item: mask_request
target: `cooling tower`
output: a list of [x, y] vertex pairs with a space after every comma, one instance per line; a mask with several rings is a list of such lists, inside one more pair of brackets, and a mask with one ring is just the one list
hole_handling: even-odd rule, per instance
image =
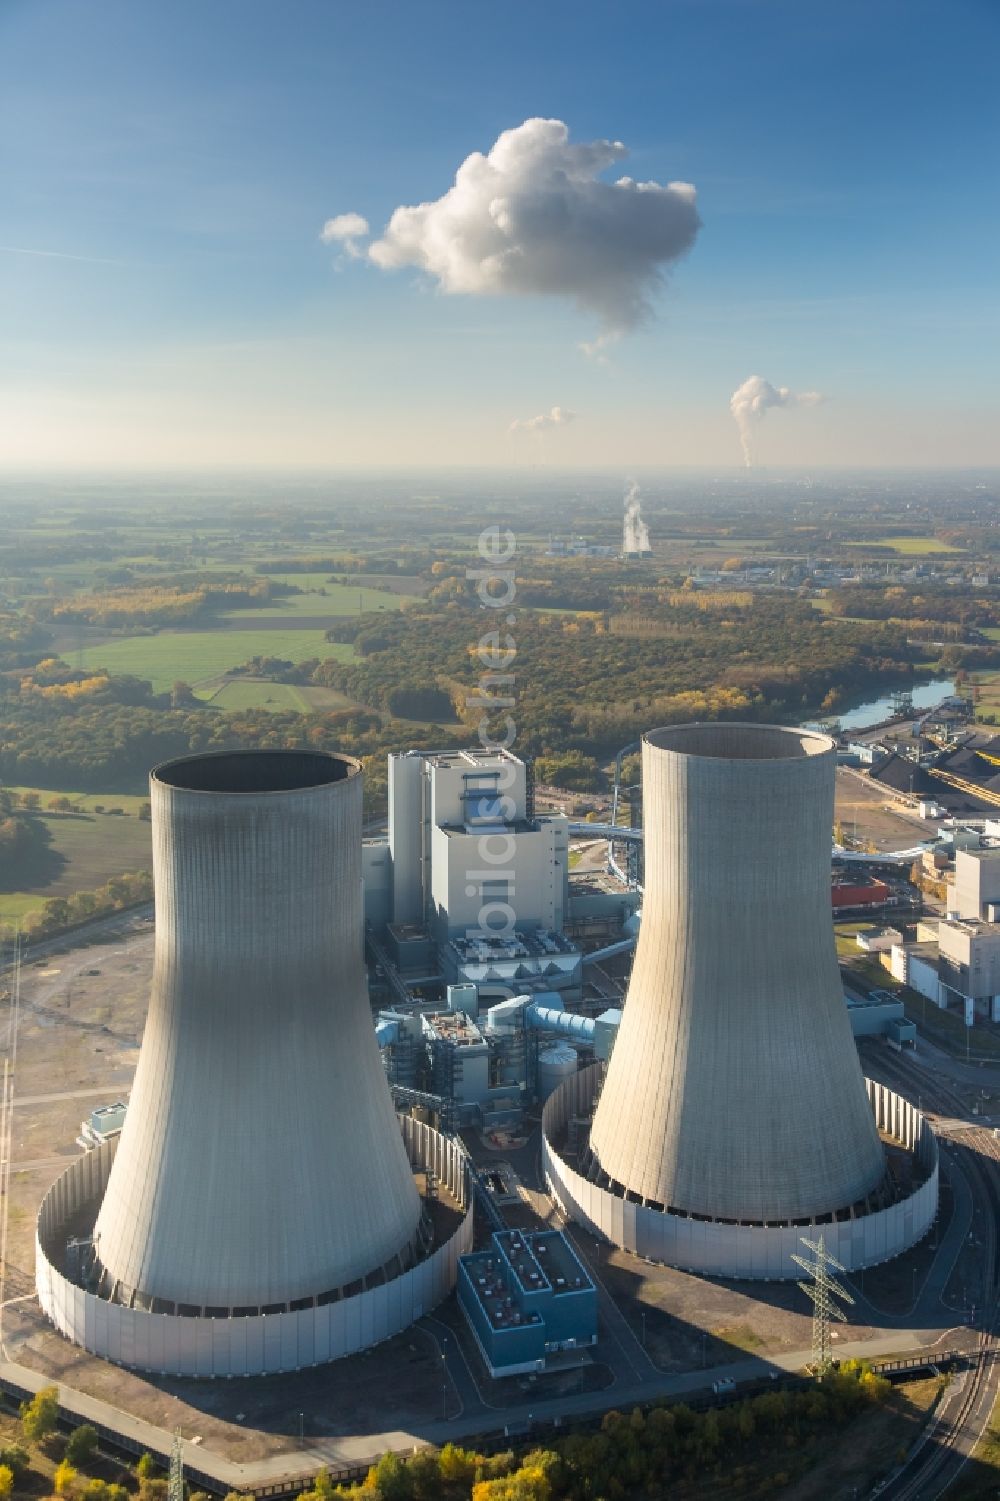
[[188, 757], [161, 765], [151, 775], [156, 927], [151, 1001], [129, 1111], [93, 1234], [103, 1296], [121, 1304], [171, 1314], [270, 1314], [323, 1302], [409, 1266], [420, 1220], [420, 1202], [380, 1060], [369, 1008], [363, 964], [360, 769], [352, 759], [319, 753], [242, 752]]
[[830, 859], [836, 749], [828, 737], [798, 730], [739, 724], [696, 724], [651, 732], [643, 740], [645, 883], [642, 924], [624, 1015], [591, 1129], [592, 1176], [628, 1199], [691, 1217], [756, 1224], [807, 1220], [860, 1204], [885, 1178], [885, 1162], [845, 1008], [831, 922]]

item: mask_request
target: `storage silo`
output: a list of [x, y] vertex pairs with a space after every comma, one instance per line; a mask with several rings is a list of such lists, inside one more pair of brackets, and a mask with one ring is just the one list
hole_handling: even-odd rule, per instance
[[127, 1307], [198, 1317], [272, 1314], [322, 1304], [402, 1271], [418, 1253], [421, 1206], [372, 1028], [364, 971], [361, 862], [362, 787], [358, 762], [332, 754], [266, 751], [196, 755], [160, 765], [151, 776], [156, 919], [154, 972], [149, 1012], [127, 1118], [94, 1229], [94, 1254], [102, 1296]]
[[573, 1077], [577, 1071], [578, 1057], [576, 1050], [567, 1043], [556, 1043], [540, 1050], [537, 1056], [536, 1089], [539, 1103], [544, 1103], [557, 1087], [567, 1079]]

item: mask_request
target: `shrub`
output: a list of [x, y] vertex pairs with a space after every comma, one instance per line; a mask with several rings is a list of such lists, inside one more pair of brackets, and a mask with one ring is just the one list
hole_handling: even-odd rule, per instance
[[63, 1496], [72, 1495], [77, 1477], [77, 1472], [69, 1460], [64, 1458], [56, 1468], [54, 1480], [54, 1487], [56, 1495]]
[[19, 1444], [11, 1444], [0, 1449], [0, 1465], [6, 1466], [12, 1470], [16, 1478], [21, 1476], [28, 1469], [30, 1458], [28, 1451]]
[[95, 1429], [91, 1426], [85, 1424], [73, 1430], [67, 1443], [66, 1450], [66, 1458], [73, 1464], [79, 1466], [85, 1465], [95, 1454], [98, 1446], [98, 1437]]

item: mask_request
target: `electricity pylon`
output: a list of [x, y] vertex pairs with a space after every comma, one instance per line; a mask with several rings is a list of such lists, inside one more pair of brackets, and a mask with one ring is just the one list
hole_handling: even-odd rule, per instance
[[174, 1430], [171, 1452], [168, 1479], [168, 1501], [185, 1501], [185, 1493], [182, 1439], [180, 1428]]
[[846, 1270], [826, 1249], [822, 1232], [816, 1241], [800, 1236], [801, 1243], [813, 1253], [811, 1258], [796, 1254], [791, 1259], [810, 1275], [811, 1281], [798, 1284], [811, 1300], [814, 1308], [812, 1328], [812, 1359], [818, 1375], [823, 1376], [832, 1365], [830, 1324], [833, 1319], [843, 1322], [847, 1321], [846, 1315], [837, 1302], [837, 1297], [853, 1307], [854, 1300], [838, 1281], [835, 1274]]

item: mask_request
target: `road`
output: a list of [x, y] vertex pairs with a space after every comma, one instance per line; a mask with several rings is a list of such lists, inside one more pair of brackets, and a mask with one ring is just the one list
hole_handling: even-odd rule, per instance
[[[811, 1359], [811, 1349], [802, 1349], [765, 1360], [752, 1356], [714, 1369], [632, 1381], [601, 1391], [528, 1402], [501, 1411], [486, 1408], [477, 1400], [473, 1408], [463, 1402], [476, 1388], [460, 1376], [455, 1382], [465, 1409], [459, 1417], [424, 1424], [410, 1431], [390, 1430], [379, 1433], [319, 1440], [296, 1452], [274, 1455], [246, 1464], [235, 1463], [185, 1439], [185, 1465], [211, 1475], [224, 1489], [247, 1490], [294, 1478], [310, 1479], [323, 1466], [332, 1472], [372, 1462], [389, 1449], [405, 1455], [418, 1445], [457, 1442], [503, 1428], [523, 1433], [530, 1423], [538, 1427], [564, 1426], [572, 1418], [593, 1416], [613, 1407], [626, 1410], [664, 1397], [680, 1399], [708, 1392], [714, 1380], [727, 1376], [738, 1384], [767, 1377], [775, 1370], [796, 1374]], [[169, 1455], [173, 1434], [117, 1409], [110, 1404], [67, 1387], [60, 1387], [60, 1404], [79, 1421], [112, 1428], [155, 1454]], [[897, 1331], [878, 1340], [844, 1344], [838, 1352], [842, 1359], [861, 1357], [872, 1359], [922, 1352], [940, 1340], [940, 1331], [913, 1331], [909, 1336]], [[0, 1363], [0, 1380], [33, 1392], [50, 1383], [52, 1378], [11, 1362]], [[456, 1379], [456, 1365], [449, 1342], [448, 1370], [452, 1380]]]

